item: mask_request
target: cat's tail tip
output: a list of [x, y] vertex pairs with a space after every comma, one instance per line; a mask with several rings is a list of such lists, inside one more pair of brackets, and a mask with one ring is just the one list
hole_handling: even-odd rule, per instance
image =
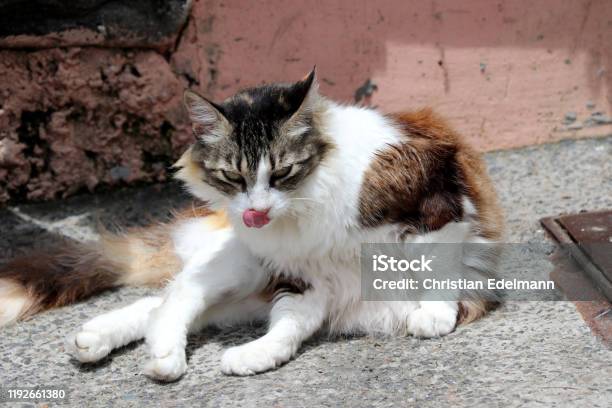
[[9, 279], [0, 279], [0, 327], [12, 324], [28, 315], [30, 310], [32, 310], [35, 303], [35, 298], [31, 294], [27, 292], [23, 286]]
[[463, 300], [459, 302], [459, 307], [457, 323], [459, 325], [464, 325], [479, 319], [499, 306], [501, 302], [497, 301], [484, 299], [472, 299], [468, 300]]

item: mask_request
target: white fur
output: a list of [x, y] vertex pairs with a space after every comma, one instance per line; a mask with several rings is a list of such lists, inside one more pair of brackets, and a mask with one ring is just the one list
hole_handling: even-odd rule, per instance
[[161, 304], [162, 300], [160, 297], [146, 297], [130, 305], [96, 317], [83, 325], [78, 333], [68, 336], [66, 341], [67, 349], [75, 358], [82, 362], [95, 362], [105, 357], [115, 348], [121, 347], [133, 341], [141, 339], [144, 335], [150, 312]]
[[[263, 159], [260, 165], [257, 186], [247, 194], [239, 194], [231, 201], [219, 202], [219, 195], [208, 196], [204, 188], [194, 191], [200, 198], [211, 199], [227, 208], [233, 228], [215, 231], [206, 229], [201, 220], [195, 219], [181, 223], [173, 232], [176, 251], [185, 263], [184, 269], [168, 287], [163, 299], [129, 306], [120, 313], [112, 312], [87, 323], [73, 341], [75, 355], [82, 361], [93, 361], [105, 356], [111, 349], [145, 336], [151, 357], [144, 372], [153, 378], [170, 381], [179, 378], [186, 370], [185, 349], [187, 332], [207, 324], [234, 323], [267, 317], [270, 325], [267, 335], [250, 343], [228, 349], [221, 358], [221, 369], [226, 374], [249, 375], [278, 367], [293, 357], [303, 341], [322, 328], [335, 333], [357, 332], [395, 334], [411, 334], [424, 337], [446, 335], [455, 328], [458, 308], [454, 301], [427, 302], [367, 302], [361, 300], [359, 255], [361, 242], [396, 242], [399, 229], [391, 225], [366, 230], [359, 227], [358, 199], [364, 175], [377, 151], [398, 142], [401, 133], [384, 116], [372, 110], [329, 104], [323, 125], [336, 147], [298, 190], [288, 194], [267, 187], [270, 170]], [[270, 305], [253, 297], [275, 272], [299, 277], [312, 286], [302, 294], [287, 295]], [[450, 223], [438, 231], [426, 235], [407, 237], [410, 242], [465, 242], [471, 239], [470, 222]], [[241, 218], [242, 212], [248, 208], [269, 209], [270, 223], [260, 229], [244, 227]], [[112, 327], [106, 325], [106, 315], [119, 322]]]

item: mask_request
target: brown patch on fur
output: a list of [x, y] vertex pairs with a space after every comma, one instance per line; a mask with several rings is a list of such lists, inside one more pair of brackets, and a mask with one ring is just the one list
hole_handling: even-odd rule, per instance
[[301, 294], [310, 289], [312, 285], [296, 277], [289, 277], [281, 274], [281, 275], [271, 277], [270, 280], [264, 289], [260, 292], [259, 297], [264, 301], [269, 303], [274, 302], [281, 298], [283, 296], [290, 293], [295, 294]]
[[483, 299], [478, 299], [476, 300], [464, 300], [459, 302], [459, 307], [457, 321], [457, 325], [467, 324], [478, 319], [482, 317], [490, 311], [495, 309], [499, 304], [498, 302], [491, 301]]
[[130, 229], [127, 233], [118, 235], [104, 234], [101, 240], [104, 258], [112, 259], [119, 267], [121, 273], [117, 280], [115, 285], [142, 285], [161, 286], [181, 270], [182, 263], [175, 253], [173, 244], [170, 234], [172, 226], [163, 224], [151, 227], [135, 229]]
[[366, 174], [360, 197], [361, 225], [372, 227], [387, 223], [403, 224], [407, 233], [413, 233], [438, 230], [448, 222], [462, 219], [463, 211], [462, 196], [468, 196], [477, 209], [480, 233], [487, 238], [496, 239], [501, 236], [502, 216], [493, 187], [486, 173], [483, 162], [477, 153], [463, 143], [458, 135], [440, 118], [427, 109], [414, 112], [391, 115], [392, 119], [400, 125], [406, 137], [404, 141], [379, 152]]
[[437, 122], [428, 118], [426, 112], [422, 111], [415, 114], [398, 116], [396, 120], [402, 125], [406, 134], [406, 140], [379, 152], [366, 174], [360, 197], [361, 223], [368, 228], [388, 223], [403, 225], [409, 233], [438, 230], [447, 223], [462, 218], [461, 193], [461, 185], [454, 175], [458, 173], [458, 166], [455, 158], [458, 148], [452, 136], [437, 126]]
[[190, 207], [174, 213], [175, 221], [188, 219], [195, 218], [199, 218], [206, 217], [215, 213], [205, 205], [195, 206], [195, 204]]
[[213, 230], [217, 230], [224, 229], [232, 227], [231, 226], [229, 219], [225, 211], [218, 211], [211, 214], [205, 218], [205, 222], [207, 226]]
[[231, 226], [227, 212], [224, 210], [213, 211], [204, 205], [205, 206], [197, 206], [193, 206], [183, 210], [174, 214], [175, 218], [175, 222], [181, 220], [197, 218], [203, 218], [204, 226], [212, 230], [218, 230], [232, 227]]

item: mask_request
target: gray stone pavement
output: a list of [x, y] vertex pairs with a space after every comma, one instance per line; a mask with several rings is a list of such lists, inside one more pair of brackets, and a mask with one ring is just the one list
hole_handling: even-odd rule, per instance
[[[463, 327], [443, 339], [387, 338], [360, 337], [337, 339], [317, 338], [304, 346], [295, 360], [276, 371], [245, 378], [223, 376], [218, 368], [222, 348], [251, 340], [264, 333], [261, 327], [206, 331], [190, 339], [188, 372], [179, 382], [168, 384], [155, 383], [143, 376], [139, 369], [146, 359], [143, 343], [126, 347], [95, 366], [81, 366], [64, 352], [63, 337], [88, 318], [131, 302], [149, 291], [144, 289], [122, 289], [101, 295], [84, 303], [45, 313], [25, 322], [0, 330], [0, 384], [23, 386], [45, 385], [66, 387], [69, 391], [68, 404], [85, 407], [120, 406], [288, 406], [413, 406], [428, 407], [455, 406], [612, 407], [612, 351], [592, 335], [571, 302], [509, 302], [484, 319]], [[566, 142], [517, 150], [490, 153], [485, 157], [507, 213], [508, 242], [540, 242], [548, 240], [538, 222], [539, 217], [566, 212], [612, 208], [612, 137], [598, 139]], [[175, 186], [132, 189], [93, 196], [83, 196], [53, 203], [0, 210], [0, 256], [9, 257], [17, 247], [40, 245], [57, 231], [78, 238], [94, 233], [91, 226], [98, 222], [109, 224], [136, 224], [167, 216], [170, 208], [186, 204], [188, 200]]]

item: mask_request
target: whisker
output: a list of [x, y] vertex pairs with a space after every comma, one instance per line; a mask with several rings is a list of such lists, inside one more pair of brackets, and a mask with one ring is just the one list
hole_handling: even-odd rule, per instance
[[315, 203], [323, 205], [323, 203], [314, 199], [303, 197], [297, 197], [293, 198], [289, 198], [289, 200], [296, 200], [300, 201], [300, 200], [304, 201], [308, 201], [315, 202]]

